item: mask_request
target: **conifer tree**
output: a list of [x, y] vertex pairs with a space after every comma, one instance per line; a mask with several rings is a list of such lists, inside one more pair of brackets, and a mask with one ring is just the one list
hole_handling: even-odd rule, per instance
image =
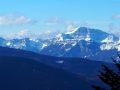
[[[115, 65], [118, 69], [118, 71], [116, 72], [111, 69], [108, 67], [104, 65], [102, 65], [104, 71], [99, 71], [100, 75], [98, 75], [98, 76], [102, 82], [103, 82], [109, 86], [110, 86], [110, 90], [120, 90], [120, 61], [119, 60], [115, 60], [113, 57], [112, 59], [115, 64]], [[92, 87], [96, 90], [108, 90], [105, 88], [103, 88], [99, 86], [92, 85]], [[117, 53], [119, 59], [120, 59], [120, 55]]]

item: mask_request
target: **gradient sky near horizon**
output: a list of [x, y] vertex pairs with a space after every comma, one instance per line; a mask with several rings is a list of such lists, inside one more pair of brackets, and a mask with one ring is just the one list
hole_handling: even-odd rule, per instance
[[0, 0], [0, 34], [4, 34], [17, 33], [21, 31], [25, 31], [25, 30], [29, 31], [33, 33], [39, 33], [49, 31], [53, 31], [55, 32], [62, 31], [62, 32], [71, 30], [72, 28], [84, 26], [87, 27], [99, 29], [109, 32], [117, 33], [120, 32], [120, 0]]

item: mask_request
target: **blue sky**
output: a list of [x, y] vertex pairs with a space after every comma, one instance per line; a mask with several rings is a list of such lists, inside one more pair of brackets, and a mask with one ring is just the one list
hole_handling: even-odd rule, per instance
[[3, 34], [9, 34], [18, 33], [22, 31], [24, 31], [26, 33], [30, 32], [33, 33], [39, 33], [48, 31], [61, 32], [59, 31], [64, 32], [76, 27], [80, 27], [82, 26], [99, 29], [109, 32], [117, 33], [120, 32], [120, 0], [0, 0], [0, 33]]

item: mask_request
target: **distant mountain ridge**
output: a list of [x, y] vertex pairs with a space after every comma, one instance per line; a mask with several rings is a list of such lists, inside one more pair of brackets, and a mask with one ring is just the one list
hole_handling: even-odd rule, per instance
[[32, 39], [28, 38], [20, 39], [5, 39], [1, 37], [0, 40], [0, 46], [8, 47], [18, 49], [29, 50], [30, 51], [39, 52], [41, 48], [42, 49], [45, 45], [46, 47], [50, 42], [52, 40], [45, 39], [47, 40], [37, 39]]
[[68, 32], [59, 34], [55, 36], [52, 40], [46, 39], [48, 40], [36, 39], [32, 39], [28, 38], [22, 39], [13, 39], [7, 40], [1, 37], [0, 40], [0, 46], [8, 47], [13, 48], [27, 50], [36, 52], [41, 54], [53, 56], [60, 57], [78, 57], [90, 59], [94, 60], [98, 60], [109, 61], [110, 57], [116, 57], [116, 52], [118, 51], [119, 53], [120, 49], [120, 39], [116, 36], [113, 34], [108, 33], [101, 30], [88, 28], [86, 27], [79, 27], [81, 28], [77, 28]]

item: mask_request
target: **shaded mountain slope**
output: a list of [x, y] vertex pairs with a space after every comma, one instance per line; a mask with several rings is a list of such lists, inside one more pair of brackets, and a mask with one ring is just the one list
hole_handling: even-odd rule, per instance
[[[26, 51], [17, 49], [8, 48], [4, 47], [0, 47], [0, 56], [14, 56], [27, 58], [35, 60], [49, 65], [60, 68], [65, 69], [65, 70], [79, 74], [85, 74], [92, 75], [96, 75], [98, 74], [98, 70], [101, 70], [102, 68], [102, 64], [107, 65], [109, 67], [114, 68], [114, 65], [111, 63], [104, 62], [100, 61], [86, 60], [88, 59], [78, 58], [61, 58], [49, 56], [43, 55], [38, 54], [30, 51]], [[110, 59], [111, 61], [111, 58]]]
[[0, 56], [0, 90], [89, 90], [87, 89], [92, 90], [91, 85], [85, 80], [81, 77], [75, 74], [68, 72], [64, 70], [52, 67], [41, 63], [30, 59], [17, 57]]

